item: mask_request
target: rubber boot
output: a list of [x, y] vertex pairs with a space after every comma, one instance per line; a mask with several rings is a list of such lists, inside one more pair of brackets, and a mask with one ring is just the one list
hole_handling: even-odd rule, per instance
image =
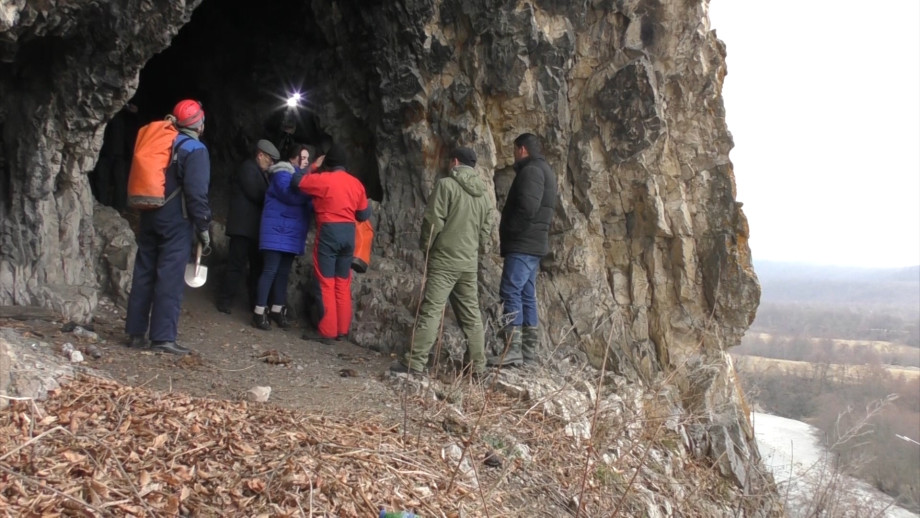
[[508, 331], [505, 331], [506, 351], [503, 357], [502, 354], [489, 357], [486, 362], [487, 366], [494, 367], [520, 367], [523, 363], [523, 358], [521, 350], [522, 346], [522, 330], [520, 326], [509, 326]]
[[523, 363], [528, 366], [534, 366], [539, 365], [538, 354], [537, 352], [539, 347], [539, 330], [537, 326], [522, 326], [522, 349]]
[[283, 306], [279, 312], [269, 312], [269, 319], [277, 323], [278, 327], [282, 328], [286, 328], [290, 327], [290, 323], [288, 319], [288, 311], [287, 306]]

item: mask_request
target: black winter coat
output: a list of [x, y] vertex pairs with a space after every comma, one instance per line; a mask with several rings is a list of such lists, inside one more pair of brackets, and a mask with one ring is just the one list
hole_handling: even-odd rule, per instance
[[516, 173], [503, 208], [499, 230], [500, 236], [500, 252], [502, 257], [510, 253], [519, 253], [544, 257], [549, 251], [548, 234], [555, 207], [557, 190], [556, 177], [549, 165], [542, 156], [531, 156], [514, 163]]
[[232, 236], [240, 236], [258, 240], [260, 224], [265, 195], [268, 185], [268, 174], [260, 170], [254, 159], [248, 159], [241, 164], [232, 178], [229, 208], [225, 235]]

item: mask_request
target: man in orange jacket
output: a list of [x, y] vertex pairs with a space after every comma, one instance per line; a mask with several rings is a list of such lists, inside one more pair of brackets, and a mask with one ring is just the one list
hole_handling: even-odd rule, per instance
[[173, 112], [179, 132], [174, 141], [174, 156], [165, 173], [165, 185], [168, 201], [157, 209], [143, 211], [140, 217], [136, 256], [131, 289], [128, 299], [125, 330], [129, 337], [127, 345], [134, 348], [147, 348], [179, 355], [189, 354], [190, 350], [177, 343], [178, 323], [185, 286], [184, 271], [195, 239], [206, 249], [210, 243], [209, 229], [211, 211], [208, 200], [208, 188], [210, 180], [210, 160], [207, 147], [198, 140], [205, 128], [205, 115], [201, 104], [194, 100], [184, 100], [175, 105]]
[[313, 198], [317, 229], [313, 251], [314, 272], [319, 283], [324, 311], [318, 327], [319, 334], [325, 339], [340, 339], [348, 336], [352, 316], [351, 285], [351, 268], [355, 244], [355, 222], [368, 220], [372, 214], [362, 182], [346, 170], [346, 156], [340, 146], [333, 144], [323, 159], [322, 171], [310, 174], [298, 173], [292, 177], [290, 184]]

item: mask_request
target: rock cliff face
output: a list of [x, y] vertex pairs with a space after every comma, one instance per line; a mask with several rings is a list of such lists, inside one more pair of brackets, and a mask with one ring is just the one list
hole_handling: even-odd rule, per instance
[[[678, 405], [701, 418], [689, 438], [698, 454], [711, 456], [728, 476], [747, 486], [748, 462], [758, 457], [724, 349], [737, 344], [753, 318], [760, 290], [751, 266], [746, 220], [736, 200], [728, 134], [720, 92], [725, 71], [725, 48], [708, 26], [707, 1], [605, 0], [559, 1], [411, 0], [372, 2], [349, 0], [277, 1], [255, 8], [248, 2], [225, 0], [175, 2], [164, 0], [18, 0], [2, 4], [0, 19], [0, 304], [42, 304], [78, 320], [89, 319], [100, 289], [126, 284], [110, 271], [130, 262], [114, 237], [99, 238], [87, 175], [94, 167], [106, 122], [134, 93], [149, 117], [160, 117], [182, 96], [202, 99], [209, 117], [205, 140], [213, 157], [212, 189], [217, 229], [226, 209], [226, 178], [278, 111], [280, 99], [294, 87], [306, 92], [306, 105], [298, 117], [303, 138], [318, 144], [330, 138], [346, 144], [352, 166], [378, 202], [373, 270], [355, 283], [356, 319], [354, 338], [361, 345], [390, 350], [408, 342], [425, 261], [418, 249], [418, 224], [433, 183], [445, 169], [447, 151], [456, 144], [473, 146], [479, 155], [479, 173], [494, 188], [499, 208], [512, 177], [512, 140], [523, 131], [541, 135], [547, 159], [557, 172], [560, 196], [551, 235], [551, 254], [544, 259], [538, 284], [544, 348], [581, 347], [598, 366], [607, 356], [608, 368], [643, 383], [672, 376]], [[497, 318], [498, 256], [483, 260], [481, 307], [491, 322]], [[457, 337], [457, 328], [447, 325], [447, 337]]]

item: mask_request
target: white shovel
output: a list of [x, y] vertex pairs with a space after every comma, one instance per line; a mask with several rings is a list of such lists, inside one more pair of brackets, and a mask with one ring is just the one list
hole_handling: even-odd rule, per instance
[[196, 255], [194, 264], [191, 263], [187, 265], [184, 278], [187, 285], [193, 288], [201, 287], [206, 283], [207, 277], [207, 267], [200, 264], [202, 253], [202, 245], [198, 242], [196, 249]]

